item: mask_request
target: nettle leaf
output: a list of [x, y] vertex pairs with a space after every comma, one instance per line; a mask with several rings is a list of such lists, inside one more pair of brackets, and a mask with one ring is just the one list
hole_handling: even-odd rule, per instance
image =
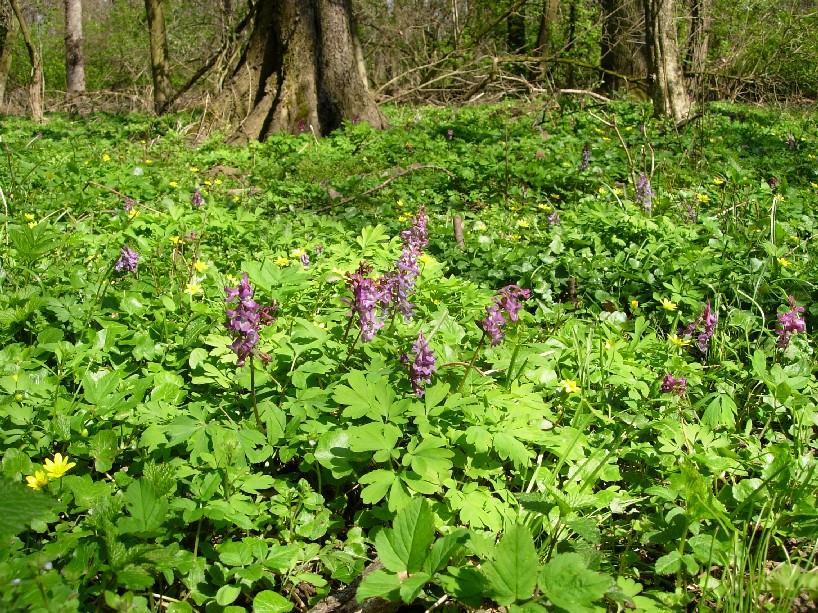
[[394, 572], [404, 572], [413, 573], [419, 571], [423, 566], [434, 538], [433, 515], [424, 498], [415, 498], [397, 513], [391, 529], [383, 529], [376, 537], [376, 549], [386, 568]]
[[540, 587], [553, 604], [568, 611], [580, 613], [594, 611], [593, 602], [602, 598], [613, 585], [612, 577], [588, 569], [583, 557], [576, 553], [564, 553], [556, 556], [544, 566], [540, 575]]
[[532, 594], [537, 582], [538, 558], [531, 534], [528, 528], [522, 525], [516, 525], [507, 531], [497, 547], [494, 561], [488, 563], [483, 567], [483, 572], [489, 583], [489, 594], [497, 603], [506, 605], [531, 598]]
[[42, 493], [35, 492], [19, 483], [15, 483], [4, 479], [0, 479], [0, 535], [15, 535], [23, 531], [31, 521], [49, 513], [54, 505], [54, 500]]

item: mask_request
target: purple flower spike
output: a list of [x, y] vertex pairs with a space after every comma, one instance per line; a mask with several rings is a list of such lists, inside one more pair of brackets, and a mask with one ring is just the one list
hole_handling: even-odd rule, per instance
[[117, 272], [135, 272], [137, 269], [139, 257], [138, 253], [127, 246], [123, 246], [120, 251], [120, 255], [114, 267]]
[[504, 336], [502, 329], [506, 323], [504, 312], [510, 320], [515, 322], [519, 320], [519, 312], [522, 308], [520, 301], [530, 298], [530, 290], [524, 289], [516, 285], [509, 285], [500, 289], [494, 299], [494, 303], [486, 307], [486, 317], [477, 324], [489, 338], [492, 346], [499, 345]]
[[664, 393], [675, 393], [680, 397], [684, 395], [686, 391], [687, 381], [685, 378], [681, 377], [676, 378], [669, 373], [666, 373], [662, 381], [661, 390]]
[[204, 203], [204, 199], [200, 191], [197, 188], [193, 193], [191, 197], [191, 205], [195, 208], [200, 208]]
[[791, 335], [798, 333], [802, 333], [806, 331], [806, 323], [801, 314], [805, 311], [805, 307], [796, 306], [795, 299], [791, 294], [788, 298], [790, 310], [777, 316], [779, 324], [779, 326], [776, 332], [779, 336], [777, 343], [778, 348], [785, 349], [789, 344]]
[[305, 269], [310, 267], [310, 259], [308, 254], [307, 253], [303, 253], [300, 257], [300, 261]]
[[579, 172], [583, 172], [589, 168], [590, 164], [591, 156], [591, 152], [589, 144], [585, 143], [583, 147], [581, 161], [578, 168]]
[[646, 212], [650, 212], [652, 209], [652, 203], [653, 193], [649, 178], [645, 173], [641, 173], [638, 179], [635, 187], [636, 191], [636, 199], [643, 207]]
[[709, 301], [708, 301], [700, 315], [694, 320], [679, 330], [679, 337], [691, 337], [701, 325], [701, 329], [697, 337], [697, 347], [702, 354], [706, 354], [709, 350], [711, 340], [714, 334], [715, 328], [718, 321], [718, 316], [717, 312], [713, 311]]
[[370, 342], [374, 337], [379, 329], [383, 327], [383, 322], [378, 316], [376, 309], [382, 301], [383, 291], [379, 286], [379, 282], [367, 276], [371, 270], [369, 266], [362, 262], [356, 272], [347, 274], [348, 286], [353, 296], [351, 303], [352, 312], [358, 315], [358, 321], [361, 331], [361, 338], [363, 342]]
[[554, 226], [560, 225], [561, 221], [560, 216], [558, 211], [555, 211], [548, 215], [547, 220], [549, 225]]
[[500, 306], [496, 303], [486, 307], [486, 317], [482, 320], [478, 322], [478, 325], [489, 338], [492, 346], [500, 345], [504, 337], [502, 329], [506, 322], [501, 312]]
[[425, 392], [424, 386], [431, 382], [431, 375], [436, 371], [436, 359], [422, 333], [418, 337], [412, 348], [415, 357], [409, 367], [409, 373], [414, 392], [418, 397], [422, 397]]
[[[272, 324], [275, 319], [273, 314], [277, 309], [277, 305], [261, 306], [253, 300], [254, 290], [249, 282], [248, 275], [244, 273], [240, 282], [236, 287], [225, 287], [225, 303], [236, 308], [226, 308], [225, 313], [227, 317], [226, 326], [233, 336], [234, 340], [230, 347], [237, 355], [237, 366], [243, 366], [247, 358], [254, 354], [255, 347], [259, 340], [260, 326]], [[266, 355], [258, 354], [263, 360], [268, 359]]]

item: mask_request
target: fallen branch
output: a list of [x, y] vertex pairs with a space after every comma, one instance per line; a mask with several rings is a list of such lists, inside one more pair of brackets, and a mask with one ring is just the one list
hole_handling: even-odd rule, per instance
[[591, 97], [598, 100], [602, 102], [609, 103], [613, 101], [610, 98], [589, 90], [581, 89], [558, 89], [557, 92], [561, 94], [572, 95], [578, 95]]
[[413, 172], [421, 170], [434, 170], [445, 173], [451, 178], [455, 178], [454, 174], [446, 168], [440, 166], [428, 164], [411, 164], [407, 169], [398, 168], [396, 172], [384, 182], [359, 194], [342, 199], [339, 204], [344, 205], [357, 199], [371, 194], [384, 188], [397, 179]]

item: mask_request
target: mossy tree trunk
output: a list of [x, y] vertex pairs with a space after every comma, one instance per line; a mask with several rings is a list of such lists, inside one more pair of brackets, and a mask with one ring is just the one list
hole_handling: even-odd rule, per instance
[[678, 124], [689, 117], [692, 105], [682, 70], [677, 33], [675, 4], [674, 0], [643, 0], [646, 28], [646, 38], [649, 54], [649, 86], [654, 105], [655, 116], [672, 118]]
[[354, 31], [350, 0], [277, 0], [262, 3], [258, 8], [250, 38], [242, 56], [223, 92], [213, 105], [215, 116], [228, 122], [234, 129], [232, 141], [262, 140], [274, 132], [298, 132], [311, 130], [318, 135], [323, 135], [340, 126], [343, 120], [365, 120], [378, 129], [386, 124], [368, 89], [361, 53]]
[[6, 87], [9, 73], [10, 71], [13, 48], [16, 41], [17, 31], [12, 8], [9, 2], [0, 1], [0, 112], [4, 109]]
[[691, 0], [691, 9], [690, 26], [688, 35], [684, 69], [692, 91], [696, 94], [700, 90], [703, 80], [703, 73], [705, 69], [709, 43], [711, 19], [711, 0]]
[[66, 97], [70, 100], [84, 93], [86, 89], [84, 59], [82, 45], [83, 41], [82, 22], [82, 5], [81, 0], [64, 0], [65, 16], [65, 53], [66, 75]]
[[603, 16], [602, 36], [600, 40], [601, 50], [600, 64], [602, 69], [603, 90], [609, 93], [628, 88], [627, 77], [643, 79], [647, 76], [648, 64], [645, 41], [644, 15], [638, 0], [601, 0]]
[[18, 0], [10, 0], [11, 6], [17, 20], [21, 34], [25, 43], [32, 69], [29, 93], [32, 116], [35, 122], [40, 123], [44, 122], [44, 105], [43, 101], [45, 88], [41, 54], [38, 47], [34, 43], [26, 21], [22, 11]]
[[149, 30], [150, 52], [153, 87], [154, 109], [157, 114], [161, 114], [166, 110], [172, 94], [172, 90], [168, 60], [168, 46], [166, 33], [163, 0], [145, 0], [145, 4]]

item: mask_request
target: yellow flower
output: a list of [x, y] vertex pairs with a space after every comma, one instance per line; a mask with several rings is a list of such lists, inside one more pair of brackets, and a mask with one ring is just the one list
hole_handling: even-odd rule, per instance
[[291, 261], [287, 258], [283, 256], [278, 256], [275, 261], [275, 264], [280, 267], [285, 267], [289, 265]]
[[601, 187], [597, 190], [600, 195], [604, 195], [608, 192], [607, 191], [605, 187]]
[[204, 182], [204, 183], [206, 186], [210, 186], [212, 185], [212, 181], [208, 179], [207, 178]]
[[191, 173], [197, 173], [199, 170], [199, 168], [195, 166], [190, 166], [189, 169]]
[[668, 311], [676, 311], [678, 305], [674, 302], [671, 301], [667, 299], [662, 299], [661, 303], [663, 308]]
[[630, 301], [630, 305], [632, 309], [635, 309], [639, 307], [639, 301], [635, 299], [633, 299]]
[[37, 491], [46, 486], [48, 482], [48, 478], [44, 472], [45, 471], [35, 471], [34, 474], [26, 477], [27, 486], [36, 491]]
[[145, 159], [144, 162], [147, 165], [151, 165], [153, 164], [153, 160], [151, 159]]
[[791, 266], [791, 261], [788, 259], [784, 257], [779, 257], [777, 260], [779, 265], [784, 268]]
[[111, 159], [108, 153], [104, 153], [101, 158], [103, 162], [107, 162]]
[[65, 475], [68, 471], [77, 464], [73, 462], [69, 462], [69, 456], [63, 457], [60, 453], [56, 453], [53, 460], [47, 458], [44, 463], [44, 469], [50, 479], [58, 479]]
[[565, 393], [569, 394], [578, 393], [580, 390], [580, 388], [576, 381], [571, 379], [564, 379], [560, 382], [560, 386]]
[[139, 210], [135, 208], [132, 208], [132, 209], [128, 211], [128, 216], [130, 219], [134, 219], [140, 215], [141, 214]]
[[239, 281], [235, 276], [231, 275], [226, 275], [225, 279], [230, 286], [234, 286], [238, 285]]
[[706, 194], [701, 194], [701, 193], [696, 195], [696, 199], [701, 203], [708, 203], [710, 199], [708, 195]]
[[552, 209], [551, 208], [548, 204], [542, 203], [541, 203], [537, 205], [540, 210], [546, 211], [550, 211]]
[[402, 208], [404, 205], [404, 201], [403, 203], [402, 199], [398, 199], [400, 200], [397, 200], [396, 205], [398, 208]]
[[551, 193], [550, 196], [551, 198], [556, 199], [560, 199], [560, 194], [555, 193]]
[[184, 291], [191, 296], [202, 293], [202, 286], [195, 282], [190, 282], [185, 287]]
[[183, 241], [180, 236], [176, 235], [174, 235], [169, 237], [170, 242], [174, 245], [178, 245], [182, 243]]
[[810, 184], [814, 189], [818, 189], [818, 183], [814, 182], [811, 182]]
[[175, 181], [170, 181], [168, 185], [172, 188], [176, 188], [178, 187], [178, 183]]
[[27, 224], [29, 228], [34, 228], [37, 224], [37, 222], [33, 221], [31, 221]]
[[404, 212], [399, 215], [398, 220], [400, 222], [405, 222], [412, 218], [411, 214], [407, 212]]
[[671, 344], [672, 345], [677, 348], [682, 348], [690, 346], [691, 342], [691, 338], [681, 338], [674, 334], [670, 336], [669, 335], [668, 339]]
[[296, 248], [291, 251], [291, 256], [294, 258], [299, 258], [305, 254], [306, 253], [304, 249], [300, 248]]
[[519, 241], [521, 238], [522, 237], [518, 234], [511, 234], [509, 238], [514, 241]]
[[217, 178], [212, 182], [217, 186], [222, 184], [222, 180]]
[[424, 252], [418, 257], [418, 261], [424, 265], [432, 263], [436, 261], [434, 257]]
[[232, 201], [235, 203], [239, 202], [240, 198], [238, 195], [234, 195], [236, 196], [233, 196]]
[[724, 184], [725, 182], [725, 180], [723, 178], [719, 177], [715, 177], [713, 180], [713, 184], [719, 186]]
[[30, 221], [34, 221], [36, 219], [34, 215], [30, 213], [25, 213], [24, 216], [25, 219], [30, 222]]
[[194, 268], [197, 272], [202, 273], [208, 270], [209, 266], [207, 263], [199, 260], [198, 260], [193, 264]]
[[518, 227], [525, 228], [529, 228], [530, 224], [528, 220], [524, 219], [520, 219], [517, 223]]

